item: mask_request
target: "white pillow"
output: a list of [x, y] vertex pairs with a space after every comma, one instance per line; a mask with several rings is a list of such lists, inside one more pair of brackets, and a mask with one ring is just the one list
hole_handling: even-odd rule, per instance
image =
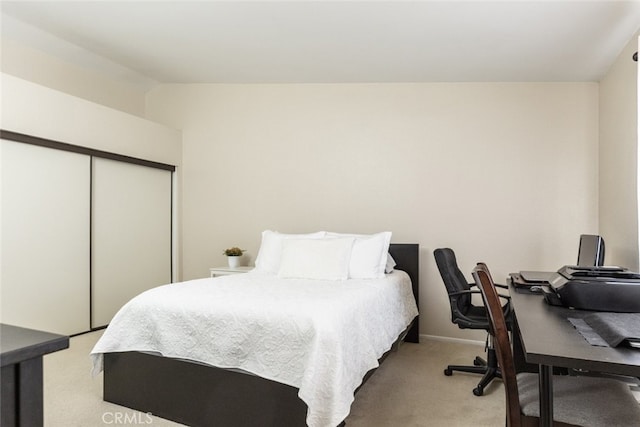
[[349, 265], [354, 238], [308, 239], [299, 239], [292, 238], [282, 241], [282, 255], [278, 277], [283, 278], [293, 278], [327, 280], [346, 280], [349, 275]]
[[267, 273], [277, 274], [280, 266], [280, 260], [282, 249], [282, 242], [287, 239], [294, 238], [321, 239], [327, 234], [323, 231], [306, 234], [285, 234], [269, 230], [265, 230], [262, 234], [262, 238], [261, 245], [255, 263], [255, 270]]
[[349, 278], [362, 279], [380, 278], [384, 277], [387, 264], [387, 259], [389, 246], [392, 234], [391, 232], [385, 232], [369, 235], [352, 235], [328, 232], [326, 237], [355, 237], [349, 269]]
[[385, 273], [392, 273], [394, 270], [395, 265], [396, 267], [396, 263], [392, 256], [388, 253], [387, 254], [387, 259], [385, 269]]

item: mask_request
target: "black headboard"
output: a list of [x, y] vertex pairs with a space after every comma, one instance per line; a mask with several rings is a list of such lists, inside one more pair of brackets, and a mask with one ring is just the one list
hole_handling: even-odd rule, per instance
[[[405, 271], [411, 279], [413, 292], [416, 303], [419, 309], [419, 244], [390, 244], [389, 251], [396, 263], [395, 269]], [[414, 320], [406, 336], [405, 340], [411, 342], [419, 343], [419, 315]]]

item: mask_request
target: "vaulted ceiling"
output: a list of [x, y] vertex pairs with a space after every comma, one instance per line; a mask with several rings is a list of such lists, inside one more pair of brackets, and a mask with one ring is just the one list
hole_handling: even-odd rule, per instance
[[255, 83], [527, 81], [598, 81], [640, 27], [640, 1], [399, 1], [138, 1], [2, 1], [2, 37], [33, 47], [86, 67], [96, 67], [154, 82], [187, 83]]

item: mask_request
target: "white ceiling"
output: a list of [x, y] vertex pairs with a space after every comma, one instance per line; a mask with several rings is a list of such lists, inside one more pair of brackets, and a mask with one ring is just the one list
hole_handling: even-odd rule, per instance
[[209, 82], [216, 83], [429, 82], [458, 81], [597, 81], [603, 76], [622, 49], [640, 27], [640, 1], [326, 1], [258, 1], [120, 1], [2, 1], [2, 36], [56, 55], [81, 65], [100, 69], [131, 81], [185, 83]]

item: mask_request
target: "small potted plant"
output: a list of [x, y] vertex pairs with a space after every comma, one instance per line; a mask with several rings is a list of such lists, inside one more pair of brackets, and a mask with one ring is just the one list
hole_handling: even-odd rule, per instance
[[228, 262], [230, 268], [235, 268], [239, 266], [240, 262], [240, 258], [243, 254], [246, 251], [237, 247], [231, 247], [223, 251], [223, 254], [227, 256]]

